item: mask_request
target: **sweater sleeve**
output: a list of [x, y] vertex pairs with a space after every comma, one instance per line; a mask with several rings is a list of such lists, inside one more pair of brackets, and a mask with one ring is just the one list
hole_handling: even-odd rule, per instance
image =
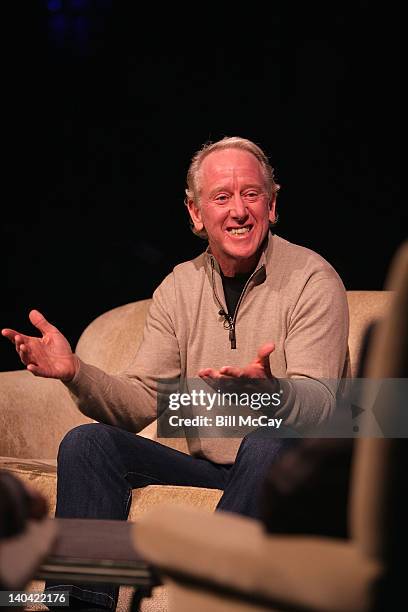
[[175, 298], [173, 274], [170, 274], [154, 293], [152, 303], [148, 313], [143, 335], [143, 339], [134, 361], [127, 370], [115, 375], [110, 375], [98, 368], [80, 361], [80, 368], [73, 380], [66, 384], [82, 413], [97, 421], [117, 426], [132, 432], [138, 432], [157, 418], [157, 401], [158, 379], [177, 382], [180, 376], [180, 352], [173, 324], [174, 320]]
[[305, 284], [291, 312], [285, 344], [285, 354], [287, 366], [287, 378], [280, 380], [285, 400], [277, 415], [284, 418], [286, 425], [294, 424], [299, 428], [318, 425], [332, 416], [336, 405], [336, 395], [344, 370], [346, 360], [349, 322], [348, 307], [345, 289], [336, 272], [330, 268], [312, 275]]

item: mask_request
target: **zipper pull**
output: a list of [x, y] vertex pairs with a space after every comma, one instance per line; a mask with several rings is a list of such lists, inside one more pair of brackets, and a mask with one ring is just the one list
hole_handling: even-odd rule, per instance
[[231, 319], [230, 324], [229, 334], [229, 338], [231, 345], [231, 349], [236, 349], [236, 340], [235, 327], [233, 322]]
[[236, 341], [235, 326], [233, 318], [229, 315], [222, 309], [220, 309], [218, 313], [220, 316], [224, 317], [224, 328], [228, 329], [229, 331], [229, 340], [231, 344], [231, 349], [236, 349]]

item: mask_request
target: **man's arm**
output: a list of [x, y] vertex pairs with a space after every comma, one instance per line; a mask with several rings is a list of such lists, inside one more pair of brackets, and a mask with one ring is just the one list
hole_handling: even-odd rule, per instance
[[340, 279], [334, 271], [329, 275], [326, 270], [312, 276], [306, 284], [291, 314], [285, 346], [285, 353], [287, 365], [287, 377], [281, 382], [286, 400], [276, 415], [283, 416], [287, 425], [311, 426], [319, 424], [331, 417], [336, 405], [336, 395], [340, 380], [344, 376], [348, 342], [349, 320], [346, 292]]
[[41, 338], [27, 336], [10, 329], [3, 330], [2, 334], [14, 343], [21, 360], [34, 375], [59, 379], [66, 384], [82, 413], [98, 421], [118, 426], [133, 432], [140, 431], [157, 417], [157, 379], [178, 380], [180, 373], [180, 358], [178, 344], [174, 332], [172, 312], [174, 292], [173, 275], [169, 275], [154, 293], [152, 304], [147, 317], [142, 343], [129, 369], [117, 375], [111, 375], [94, 366], [85, 363], [73, 354], [68, 342], [58, 329], [52, 325], [37, 311], [30, 312], [30, 320], [42, 334]]
[[98, 368], [79, 360], [79, 368], [74, 378], [65, 384], [73, 395], [81, 412], [96, 420], [117, 426], [130, 431], [138, 432], [157, 418], [157, 402], [158, 380], [174, 381], [177, 386], [180, 375], [180, 353], [173, 322], [174, 296], [174, 279], [171, 273], [154, 293], [152, 303], [147, 316], [142, 342], [133, 361], [127, 370], [116, 375], [107, 374]]

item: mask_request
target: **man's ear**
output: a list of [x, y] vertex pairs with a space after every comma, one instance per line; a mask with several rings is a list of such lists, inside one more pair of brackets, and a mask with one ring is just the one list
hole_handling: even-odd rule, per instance
[[276, 210], [276, 203], [277, 195], [275, 192], [271, 197], [270, 201], [269, 202], [269, 214], [268, 212], [269, 221], [273, 224], [275, 223], [277, 219]]
[[189, 199], [187, 203], [187, 207], [195, 229], [196, 231], [201, 232], [204, 227], [201, 214], [201, 210], [194, 200]]

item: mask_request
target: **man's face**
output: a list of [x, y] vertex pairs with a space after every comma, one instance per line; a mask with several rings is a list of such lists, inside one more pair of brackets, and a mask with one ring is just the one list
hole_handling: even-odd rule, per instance
[[229, 276], [250, 271], [255, 267], [260, 253], [260, 248], [269, 228], [269, 221], [275, 221], [275, 197], [269, 199], [261, 166], [256, 157], [247, 151], [236, 149], [227, 149], [212, 152], [202, 162], [199, 176], [200, 200], [198, 204], [191, 200], [187, 205], [196, 230], [201, 231], [204, 227], [207, 232], [211, 251], [217, 260], [224, 274]]

